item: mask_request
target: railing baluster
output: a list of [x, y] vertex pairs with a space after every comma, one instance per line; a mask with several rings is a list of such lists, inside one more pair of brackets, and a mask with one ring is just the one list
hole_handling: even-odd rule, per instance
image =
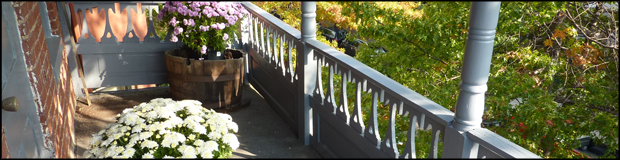
[[325, 103], [332, 114], [335, 114], [336, 109], [335, 108], [336, 103], [334, 93], [334, 89], [333, 78], [336, 71], [335, 72], [336, 63], [331, 64], [327, 63], [329, 66], [328, 91], [327, 99], [327, 103]]
[[294, 41], [292, 39], [289, 43], [288, 53], [288, 57], [289, 61], [288, 71], [291, 77], [291, 82], [295, 81], [294, 80], [295, 72], [293, 66], [293, 61], [292, 56], [293, 52], [292, 50], [294, 46], [292, 45], [294, 45]]
[[266, 27], [265, 43], [264, 44], [266, 48], [266, 53], [265, 51], [267, 58], [266, 57], [267, 61], [267, 62], [271, 64], [272, 62], [272, 53], [270, 40], [271, 36], [271, 29], [268, 27]]
[[284, 51], [284, 45], [285, 37], [283, 33], [280, 37], [279, 58], [280, 58], [279, 62], [279, 66], [282, 71], [282, 76], [283, 74], [286, 78], [286, 73], [287, 69], [284, 60], [284, 55], [282, 54], [286, 53]]
[[257, 50], [256, 51], [257, 53], [259, 52], [259, 48], [258, 43], [259, 45], [258, 36], [258, 22], [257, 18], [254, 18], [252, 19], [253, 23], [251, 25], [253, 26], [252, 29], [253, 40], [252, 47]]
[[360, 80], [357, 80], [356, 87], [356, 93], [355, 98], [354, 111], [350, 121], [350, 126], [362, 136], [364, 135], [364, 124], [362, 116], [363, 114], [361, 110], [362, 106], [361, 99], [361, 93], [365, 90], [365, 86], [367, 82], [365, 79], [360, 82]]
[[409, 129], [407, 133], [407, 139], [404, 150], [400, 157], [401, 158], [407, 158], [412, 159], [417, 158], [415, 150], [415, 140], [416, 134], [417, 128], [416, 130], [417, 120], [417, 116], [411, 113], [409, 116], [410, 121], [409, 125]]
[[260, 49], [259, 50], [259, 54], [260, 52], [262, 56], [264, 59], [266, 55], [264, 46], [265, 40], [265, 35], [264, 37], [265, 32], [264, 29], [265, 31], [264, 25], [261, 21], [260, 23], [260, 27], [259, 32], [260, 32], [259, 41], [259, 45]]
[[339, 71], [342, 73], [341, 76], [341, 85], [340, 103], [339, 103], [336, 111], [336, 115], [342, 119], [344, 122], [345, 120], [345, 124], [349, 125], [349, 115], [347, 97], [347, 89], [346, 91], [347, 86], [347, 82], [348, 80], [347, 75], [350, 75], [350, 70], [348, 73], [344, 73], [344, 71]]
[[[322, 74], [318, 72], [316, 80], [316, 85], [317, 87], [315, 88], [314, 97], [316, 98], [320, 98], [321, 105], [325, 105], [324, 101], [325, 101], [326, 98], [325, 97], [322, 83]], [[317, 71], [321, 72], [324, 65], [324, 56], [318, 57], [321, 54], [314, 54], [317, 55]]]
[[274, 30], [272, 34], [273, 35], [272, 38], [272, 43], [273, 47], [271, 48], [273, 48], [272, 61], [275, 62], [276, 70], [278, 66], [279, 66], [278, 63], [277, 55], [278, 51], [276, 51], [277, 49], [276, 44], [277, 46], [277, 31], [279, 30]]
[[[396, 144], [395, 127], [395, 116], [397, 112], [398, 105], [394, 102], [390, 107], [390, 115], [389, 120], [388, 129], [385, 135], [385, 137], [386, 137], [384, 141], [382, 141], [381, 147], [381, 151], [382, 151], [387, 154], [388, 154], [389, 157], [396, 157], [397, 154], [398, 156], [398, 151], [396, 147], [397, 143]], [[402, 101], [401, 104], [402, 106]]]
[[[380, 140], [378, 128], [377, 113], [377, 102], [379, 97], [379, 93], [376, 92], [378, 91], [373, 91], [373, 96], [371, 114], [369, 118], [370, 119], [369, 124], [368, 126], [364, 132], [364, 137], [369, 140], [372, 144], [376, 146], [377, 149], [380, 149], [380, 145], [379, 142]], [[384, 94], [382, 89], [380, 94]]]
[[432, 138], [430, 151], [429, 156], [429, 158], [437, 158], [438, 152], [438, 145], [440, 137], [440, 135], [441, 131], [439, 127], [433, 127], [430, 125], [432, 129]]

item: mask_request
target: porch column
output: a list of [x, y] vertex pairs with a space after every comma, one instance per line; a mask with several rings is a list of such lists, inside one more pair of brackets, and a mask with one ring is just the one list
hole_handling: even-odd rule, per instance
[[310, 96], [316, 85], [317, 67], [317, 62], [313, 58], [313, 49], [306, 47], [306, 41], [311, 40], [316, 40], [316, 19], [315, 21], [316, 13], [316, 1], [303, 1], [301, 4], [301, 9], [302, 13], [301, 18], [301, 40], [304, 44], [303, 55], [298, 54], [297, 63], [303, 62], [303, 65], [297, 65], [303, 67], [298, 67], [298, 77], [301, 82], [299, 86], [298, 92], [300, 96], [298, 100], [299, 105], [298, 108], [298, 129], [299, 139], [302, 140], [305, 145], [309, 145], [310, 141], [310, 134], [312, 131], [312, 117], [310, 103], [309, 105]]
[[464, 57], [459, 96], [456, 104], [454, 120], [451, 125], [446, 127], [446, 132], [444, 136], [444, 146], [443, 157], [448, 158], [477, 158], [478, 148], [478, 144], [468, 139], [465, 133], [471, 129], [480, 128], [484, 111], [484, 107], [485, 99], [484, 95], [487, 90], [487, 84], [492, 56], [494, 41], [501, 2], [472, 2], [470, 11], [468, 35], [465, 50]]

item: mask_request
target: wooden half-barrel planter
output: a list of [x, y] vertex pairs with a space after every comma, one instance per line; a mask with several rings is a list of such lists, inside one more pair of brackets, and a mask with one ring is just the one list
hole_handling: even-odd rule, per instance
[[208, 109], [221, 110], [230, 109], [241, 106], [244, 72], [244, 57], [246, 54], [242, 50], [234, 49], [226, 49], [225, 52], [231, 52], [233, 58], [222, 60], [197, 60], [185, 58], [179, 56], [179, 49], [167, 50], [165, 56], [168, 77], [168, 81], [170, 85], [170, 92], [173, 100], [179, 100], [190, 99], [202, 102], [202, 106]]

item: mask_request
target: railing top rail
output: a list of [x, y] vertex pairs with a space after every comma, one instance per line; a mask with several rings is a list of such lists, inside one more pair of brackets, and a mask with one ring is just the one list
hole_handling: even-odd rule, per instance
[[504, 158], [542, 158], [537, 155], [531, 152], [499, 135], [485, 128], [478, 128], [467, 132], [467, 136], [475, 142], [488, 149], [492, 151], [498, 155]]
[[317, 40], [310, 40], [306, 42], [311, 47], [315, 49], [315, 51], [323, 52], [325, 57], [338, 61], [338, 65], [342, 65], [348, 68], [354, 69], [351, 72], [356, 72], [355, 74], [365, 77], [369, 83], [371, 83], [385, 89], [385, 92], [405, 101], [404, 104], [410, 103], [421, 107], [421, 109], [415, 108], [417, 110], [423, 112], [428, 112], [424, 114], [428, 116], [445, 127], [449, 122], [453, 120], [454, 113], [431, 100], [416, 92], [389, 78], [377, 71], [347, 55]]
[[258, 17], [259, 19], [263, 19], [271, 23], [278, 29], [294, 37], [298, 40], [300, 40], [301, 36], [301, 32], [284, 22], [267, 12], [255, 5], [250, 2], [240, 2], [241, 4], [247, 8], [248, 12], [249, 12], [253, 15]]

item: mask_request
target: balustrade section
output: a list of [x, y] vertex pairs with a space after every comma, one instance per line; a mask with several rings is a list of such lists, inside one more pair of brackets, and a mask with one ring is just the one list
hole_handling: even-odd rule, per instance
[[85, 82], [89, 88], [146, 84], [158, 84], [167, 83], [164, 55], [165, 51], [183, 46], [183, 42], [170, 42], [170, 33], [167, 33], [162, 42], [156, 32], [152, 21], [158, 19], [152, 15], [153, 9], [158, 12], [158, 4], [165, 2], [116, 2], [94, 1], [86, 1], [82, 2], [68, 2], [66, 8], [69, 24], [67, 31], [71, 31], [78, 50], [70, 52], [71, 56], [76, 53], [81, 56], [79, 60], [83, 65]]
[[[248, 79], [259, 93], [263, 94], [265, 99], [271, 106], [291, 128], [304, 127], [297, 124], [299, 120], [296, 106], [298, 101], [298, 85], [297, 66], [297, 55], [303, 55], [303, 43], [300, 42], [301, 32], [249, 2], [243, 2], [242, 5], [247, 9], [250, 14], [247, 21], [249, 32], [243, 35], [248, 36], [244, 47], [250, 56], [248, 64], [249, 68], [249, 74]], [[297, 134], [297, 129], [292, 130]]]
[[[443, 139], [440, 135], [444, 130], [449, 121], [453, 120], [453, 113], [436, 103], [389, 78], [349, 56], [321, 42], [314, 40], [309, 40], [306, 45], [314, 50], [314, 57], [318, 64], [317, 70], [321, 71], [323, 66], [328, 68], [327, 88], [323, 88], [323, 79], [322, 74], [318, 74], [316, 88], [312, 95], [315, 102], [311, 102], [315, 115], [314, 135], [318, 135], [317, 140], [321, 144], [323, 139], [334, 139], [326, 136], [343, 136], [336, 139], [344, 139], [343, 144], [350, 143], [350, 146], [341, 146], [346, 148], [356, 147], [362, 157], [385, 157], [416, 158], [415, 143], [416, 129], [428, 130], [432, 132], [430, 142], [429, 158], [437, 158], [438, 145]], [[408, 117], [409, 124], [407, 134], [406, 141], [397, 143], [396, 138], [396, 116]], [[389, 109], [388, 125], [386, 130], [379, 130], [378, 103], [389, 105]], [[352, 83], [355, 87], [352, 109], [347, 103], [347, 83]], [[363, 91], [372, 95], [371, 106], [363, 106], [361, 98]], [[342, 134], [324, 134], [332, 131], [322, 131], [322, 129], [331, 129], [323, 126], [330, 126]], [[340, 76], [340, 89], [334, 86], [334, 76]], [[398, 143], [404, 143], [405, 150], [400, 154], [397, 148]], [[359, 155], [349, 155], [339, 152], [334, 155], [340, 157], [361, 156]], [[324, 149], [336, 150], [340, 147], [325, 145]], [[335, 90], [339, 90], [339, 97], [340, 101], [336, 104]], [[368, 121], [364, 122], [361, 118], [368, 114]], [[371, 108], [369, 113], [363, 113], [364, 108]], [[369, 145], [373, 147], [364, 147], [359, 145]], [[357, 142], [362, 139], [367, 142]], [[326, 145], [331, 142], [324, 142]], [[354, 111], [349, 114], [349, 110]]]

